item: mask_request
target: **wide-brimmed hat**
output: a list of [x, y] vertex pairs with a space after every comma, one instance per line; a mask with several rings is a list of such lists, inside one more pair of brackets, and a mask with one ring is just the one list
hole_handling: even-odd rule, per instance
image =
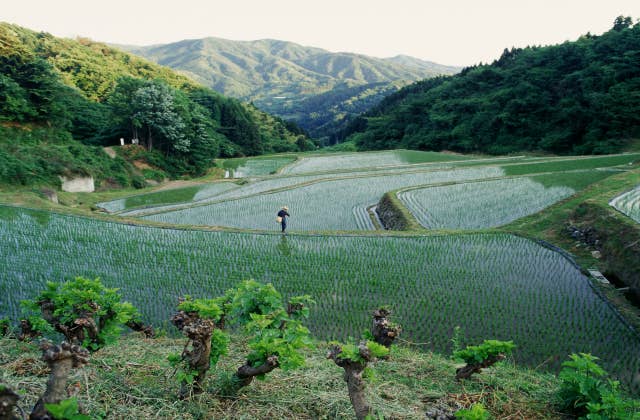
[[287, 206], [283, 206], [282, 209], [287, 210], [288, 210], [288, 207]]

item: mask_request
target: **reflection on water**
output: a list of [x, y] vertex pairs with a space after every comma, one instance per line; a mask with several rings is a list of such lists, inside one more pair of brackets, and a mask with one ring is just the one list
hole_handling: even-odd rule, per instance
[[291, 248], [288, 242], [288, 240], [287, 236], [283, 234], [284, 235], [281, 235], [279, 244], [277, 246], [278, 251], [283, 255], [288, 256], [291, 254]]
[[242, 178], [254, 176], [261, 176], [275, 174], [278, 169], [294, 161], [296, 158], [289, 156], [279, 156], [281, 157], [265, 158], [238, 158], [226, 159], [223, 164], [223, 168], [225, 169], [225, 178]]

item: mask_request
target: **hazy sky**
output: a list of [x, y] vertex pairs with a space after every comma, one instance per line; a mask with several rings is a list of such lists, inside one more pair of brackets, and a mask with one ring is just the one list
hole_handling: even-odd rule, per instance
[[622, 15], [640, 18], [640, 0], [347, 0], [172, 0], [110, 0], [106, 1], [84, 0], [2, 0], [0, 20], [65, 37], [85, 36], [97, 41], [126, 44], [145, 45], [212, 36], [234, 40], [279, 39], [336, 51], [354, 52], [380, 57], [404, 54], [449, 65], [467, 65], [494, 61], [505, 47], [554, 44], [575, 39], [587, 32], [600, 34], [610, 28], [616, 16]]

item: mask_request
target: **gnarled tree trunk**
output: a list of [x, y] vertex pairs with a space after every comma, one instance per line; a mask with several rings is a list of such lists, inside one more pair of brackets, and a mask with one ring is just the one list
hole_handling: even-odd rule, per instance
[[215, 326], [214, 321], [200, 318], [198, 314], [194, 312], [187, 313], [183, 311], [180, 311], [172, 317], [172, 323], [187, 336], [189, 340], [182, 353], [182, 358], [188, 365], [190, 369], [197, 372], [197, 374], [191, 386], [185, 381], [182, 382], [179, 396], [182, 399], [188, 398], [191, 393], [201, 393], [203, 390], [203, 384], [210, 366], [211, 339]]
[[59, 345], [54, 345], [50, 342], [45, 340], [40, 344], [43, 351], [43, 360], [47, 363], [51, 370], [47, 383], [45, 392], [42, 397], [38, 400], [29, 418], [31, 420], [41, 420], [54, 418], [48, 412], [45, 407], [45, 403], [51, 403], [56, 404], [67, 398], [66, 386], [68, 378], [72, 369], [80, 367], [88, 363], [89, 351], [79, 346], [64, 342]]
[[127, 328], [128, 326], [132, 331], [142, 332], [146, 338], [152, 338], [156, 335], [152, 325], [141, 323], [143, 322], [131, 320], [126, 323]]
[[252, 381], [254, 377], [268, 373], [280, 366], [279, 365], [278, 357], [274, 355], [268, 357], [266, 363], [263, 364], [257, 367], [252, 367], [248, 361], [242, 366], [238, 368], [235, 375], [238, 380], [238, 389], [249, 385]]
[[50, 300], [44, 300], [37, 302], [41, 309], [42, 318], [54, 327], [54, 329], [64, 335], [66, 340], [70, 343], [76, 345], [80, 345], [88, 338], [91, 343], [98, 343], [99, 328], [94, 319], [96, 312], [100, 311], [100, 306], [92, 301], [85, 304], [87, 308], [74, 319], [72, 324], [68, 323], [62, 323], [58, 317], [54, 316], [55, 306]]
[[372, 414], [372, 410], [366, 400], [364, 393], [365, 387], [365, 383], [362, 376], [367, 364], [372, 358], [371, 353], [364, 343], [360, 343], [359, 348], [360, 356], [366, 361], [362, 362], [354, 361], [350, 359], [343, 359], [339, 357], [342, 350], [340, 346], [333, 346], [327, 354], [327, 358], [334, 360], [336, 364], [344, 369], [344, 379], [347, 384], [349, 396], [357, 418], [359, 420], [365, 419], [367, 416]]
[[372, 333], [375, 342], [389, 348], [394, 341], [399, 335], [401, 331], [400, 326], [392, 324], [388, 319], [390, 311], [384, 308], [379, 308], [373, 312], [373, 324]]
[[456, 370], [456, 380], [467, 379], [475, 373], [480, 373], [482, 368], [486, 368], [506, 358], [505, 354], [497, 354], [499, 355], [489, 357], [488, 359], [484, 360], [480, 363], [468, 364]]
[[20, 327], [21, 331], [18, 336], [18, 340], [23, 341], [29, 341], [37, 337], [41, 336], [41, 333], [33, 328], [33, 326], [28, 319], [21, 319], [20, 322]]

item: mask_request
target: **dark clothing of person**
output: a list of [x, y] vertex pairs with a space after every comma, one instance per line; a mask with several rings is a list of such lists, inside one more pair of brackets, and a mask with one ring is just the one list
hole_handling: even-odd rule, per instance
[[286, 217], [290, 217], [289, 213], [286, 210], [282, 209], [277, 213], [278, 218], [279, 217], [281, 217], [281, 223], [282, 231], [284, 234], [286, 227]]

